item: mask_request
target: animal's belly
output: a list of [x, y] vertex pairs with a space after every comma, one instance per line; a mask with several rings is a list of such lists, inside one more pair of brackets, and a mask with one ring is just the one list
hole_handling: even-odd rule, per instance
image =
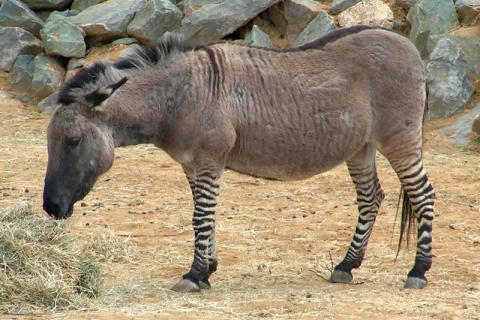
[[341, 163], [357, 150], [351, 148], [334, 151], [326, 148], [324, 144], [318, 142], [307, 145], [300, 144], [289, 148], [279, 142], [265, 143], [259, 143], [256, 141], [252, 141], [247, 145], [237, 145], [230, 153], [227, 158], [226, 167], [238, 172], [254, 176], [279, 180], [298, 180], [305, 179], [330, 169]]
[[306, 179], [329, 169], [321, 165], [305, 165], [292, 163], [272, 162], [261, 162], [257, 160], [255, 161], [242, 162], [233, 160], [227, 161], [227, 168], [245, 174], [257, 177], [286, 181], [291, 180], [299, 180]]

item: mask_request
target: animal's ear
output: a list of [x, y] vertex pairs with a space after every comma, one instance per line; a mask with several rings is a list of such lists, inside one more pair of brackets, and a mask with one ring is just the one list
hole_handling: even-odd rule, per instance
[[125, 77], [123, 78], [117, 82], [106, 87], [103, 87], [96, 90], [90, 93], [85, 96], [85, 100], [91, 104], [92, 109], [96, 110], [101, 111], [101, 104], [106, 100], [117, 90], [123, 85], [127, 82], [128, 79], [129, 78]]

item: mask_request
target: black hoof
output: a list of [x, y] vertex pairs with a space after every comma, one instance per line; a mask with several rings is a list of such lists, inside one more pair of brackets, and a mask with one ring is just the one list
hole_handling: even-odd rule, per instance
[[427, 284], [427, 280], [425, 279], [420, 278], [416, 277], [408, 277], [404, 285], [404, 288], [411, 289], [421, 289], [425, 288]]
[[335, 269], [334, 269], [331, 275], [330, 282], [335, 283], [352, 283], [353, 277], [351, 273]]

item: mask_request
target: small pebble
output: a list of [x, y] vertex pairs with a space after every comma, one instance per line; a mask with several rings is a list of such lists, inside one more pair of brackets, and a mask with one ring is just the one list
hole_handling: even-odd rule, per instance
[[460, 230], [464, 228], [465, 227], [465, 223], [466, 222], [463, 221], [459, 222], [453, 223], [449, 225], [449, 228], [455, 230]]

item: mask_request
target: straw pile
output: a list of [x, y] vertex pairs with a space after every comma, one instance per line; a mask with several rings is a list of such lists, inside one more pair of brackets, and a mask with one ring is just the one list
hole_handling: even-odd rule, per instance
[[[92, 246], [79, 247], [77, 238], [70, 233], [64, 221], [56, 221], [35, 213], [30, 204], [24, 201], [20, 201], [5, 210], [0, 214], [0, 312], [14, 312], [18, 313], [40, 311], [52, 311], [84, 308], [89, 306], [94, 298], [100, 293], [101, 285], [101, 268], [99, 262], [103, 257], [98, 258], [97, 253], [91, 250]], [[99, 241], [103, 250], [108, 251], [108, 241]], [[122, 243], [117, 241], [115, 244], [117, 252]], [[125, 241], [121, 239], [124, 246], [128, 247]]]

